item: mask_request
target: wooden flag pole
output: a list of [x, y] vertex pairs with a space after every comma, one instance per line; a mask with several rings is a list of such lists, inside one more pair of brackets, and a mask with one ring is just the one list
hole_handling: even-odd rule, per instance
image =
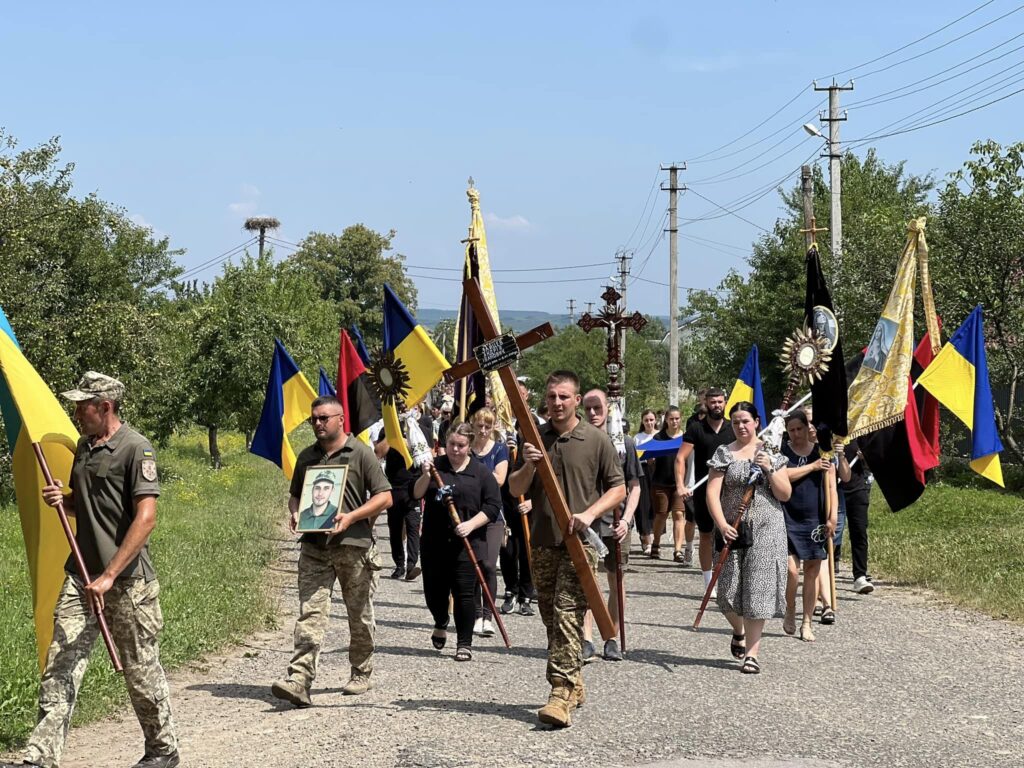
[[[91, 579], [62, 502], [56, 504], [56, 510], [76, 564], [80, 576], [86, 587], [91, 586]], [[109, 655], [115, 672], [122, 673], [123, 669], [103, 612], [96, 600], [89, 600], [90, 606], [96, 616], [100, 632]], [[32, 446], [47, 486], [55, 484], [40, 444], [35, 441]]]

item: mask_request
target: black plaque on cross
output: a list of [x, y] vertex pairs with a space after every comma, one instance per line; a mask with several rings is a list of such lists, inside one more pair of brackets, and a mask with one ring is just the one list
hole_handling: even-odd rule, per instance
[[609, 399], [618, 400], [623, 395], [619, 376], [622, 366], [620, 339], [620, 331], [630, 328], [638, 333], [648, 322], [638, 311], [629, 316], [624, 316], [618, 303], [622, 297], [612, 286], [607, 286], [601, 298], [605, 300], [605, 305], [596, 316], [584, 312], [577, 324], [587, 333], [596, 328], [606, 328], [607, 336], [605, 366], [609, 376], [608, 387]]
[[[502, 364], [492, 349], [486, 349], [481, 357], [475, 357], [448, 369], [443, 375], [445, 383], [452, 383], [494, 363], [525, 441], [539, 447], [543, 445], [537, 426], [524, 399], [519, 391], [513, 370], [509, 367], [514, 358], [504, 357], [509, 361]], [[564, 537], [564, 543], [572, 561], [590, 608], [603, 638], [615, 637], [616, 631], [600, 587], [587, 559], [583, 545], [577, 535]], [[546, 451], [541, 450], [542, 460], [537, 463], [536, 469], [557, 522], [563, 530], [567, 529], [572, 515]], [[485, 341], [475, 351], [503, 338], [485, 303], [482, 291], [476, 279], [471, 278], [464, 281], [463, 288]], [[554, 335], [552, 326], [548, 322], [514, 338], [517, 349], [522, 350]]]

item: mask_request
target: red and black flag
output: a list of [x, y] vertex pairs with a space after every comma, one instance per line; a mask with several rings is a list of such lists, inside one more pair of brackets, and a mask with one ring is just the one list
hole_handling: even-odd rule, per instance
[[820, 258], [816, 244], [812, 244], [806, 255], [807, 282], [804, 319], [805, 327], [826, 340], [832, 358], [820, 380], [812, 382], [813, 416], [816, 425], [822, 425], [835, 436], [844, 437], [849, 433], [847, 416], [848, 404], [848, 382], [838, 322], [832, 301], [821, 267]]
[[[468, 421], [470, 416], [485, 405], [486, 389], [486, 377], [483, 371], [478, 369], [475, 373], [462, 379], [456, 384], [455, 401], [458, 420]], [[467, 297], [464, 291], [458, 319], [457, 347], [455, 351], [455, 364], [459, 364], [473, 357], [474, 348], [484, 342], [483, 335]], [[467, 245], [467, 253], [463, 271], [463, 280], [474, 278], [481, 281], [477, 244], [472, 238]], [[465, 404], [465, 413], [461, 412]]]
[[355, 346], [345, 330], [339, 330], [340, 340], [337, 386], [337, 396], [344, 409], [344, 429], [357, 437], [365, 443], [370, 444], [370, 427], [381, 418], [380, 402], [372, 390], [365, 365]]
[[[914, 352], [911, 375], [907, 382], [908, 396], [904, 418], [896, 423], [860, 436], [857, 440], [862, 454], [891, 510], [895, 512], [910, 506], [923, 494], [927, 479], [926, 473], [939, 465], [939, 417], [937, 401], [922, 389], [914, 391], [913, 384], [934, 357], [927, 332]], [[862, 351], [851, 363], [853, 370], [848, 372], [852, 379], [865, 355]]]

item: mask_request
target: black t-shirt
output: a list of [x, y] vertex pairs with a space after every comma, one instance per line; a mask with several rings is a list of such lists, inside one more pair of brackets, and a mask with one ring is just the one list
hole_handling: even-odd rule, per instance
[[[482, 510], [491, 522], [497, 519], [501, 506], [501, 500], [497, 483], [492, 472], [480, 461], [471, 457], [466, 467], [460, 472], [454, 472], [447, 456], [439, 456], [434, 465], [445, 484], [452, 486], [455, 505], [461, 521], [469, 520]], [[450, 518], [447, 502], [437, 500], [437, 486], [432, 479], [424, 495], [423, 538], [428, 539], [455, 539], [454, 527]], [[487, 525], [473, 531], [468, 537], [471, 542], [486, 541]], [[410, 496], [415, 482], [414, 478], [409, 485]]]
[[[675, 488], [676, 483], [675, 476], [675, 454], [656, 457], [654, 461], [654, 468], [651, 481], [651, 485]], [[670, 437], [664, 428], [654, 435], [654, 440], [667, 441], [675, 438]]]
[[[714, 455], [717, 449], [721, 446], [730, 444], [736, 439], [729, 419], [723, 421], [717, 433], [713, 430], [707, 418], [691, 425], [683, 435], [683, 442], [693, 445], [694, 465], [694, 474], [695, 482], [707, 476], [709, 471], [707, 463]], [[706, 483], [695, 491], [694, 496], [695, 504], [706, 504]]]
[[385, 460], [384, 472], [392, 487], [393, 501], [393, 506], [397, 507], [408, 503], [410, 499], [409, 492], [409, 483], [415, 479], [416, 475], [406, 468], [405, 461], [401, 454], [393, 448], [389, 448]]
[[856, 440], [853, 440], [845, 446], [844, 451], [845, 457], [848, 463], [851, 463], [851, 479], [847, 482], [841, 482], [838, 488], [846, 494], [865, 491], [869, 490], [866, 480], [866, 476], [869, 470], [865, 461], [862, 459], [857, 460], [856, 464], [852, 464], [858, 452], [859, 448]]

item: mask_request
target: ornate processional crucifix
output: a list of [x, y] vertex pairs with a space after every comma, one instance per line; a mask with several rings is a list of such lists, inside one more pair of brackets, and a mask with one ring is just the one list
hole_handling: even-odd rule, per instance
[[605, 300], [605, 305], [596, 317], [588, 312], [582, 315], [577, 324], [587, 333], [595, 328], [602, 327], [607, 331], [607, 350], [605, 366], [609, 376], [608, 387], [609, 399], [620, 401], [622, 396], [622, 388], [619, 376], [622, 366], [620, 342], [620, 331], [630, 328], [639, 333], [648, 322], [638, 311], [629, 316], [623, 315], [619, 302], [622, 297], [612, 286], [607, 286], [601, 298]]
[[[463, 282], [464, 295], [468, 300], [485, 342], [474, 349], [474, 357], [448, 369], [444, 374], [444, 383], [453, 383], [480, 370], [497, 371], [525, 441], [539, 447], [543, 445], [537, 426], [521, 393], [511, 365], [518, 359], [521, 350], [553, 336], [554, 332], [549, 322], [516, 337], [510, 333], [501, 334], [487, 307], [478, 280], [470, 278]], [[603, 638], [613, 638], [616, 632], [594, 572], [590, 569], [582, 542], [576, 534], [564, 537], [564, 543], [572, 561], [590, 608]], [[563, 531], [567, 529], [572, 515], [546, 451], [541, 449], [542, 459], [537, 465], [536, 469], [557, 522]]]

